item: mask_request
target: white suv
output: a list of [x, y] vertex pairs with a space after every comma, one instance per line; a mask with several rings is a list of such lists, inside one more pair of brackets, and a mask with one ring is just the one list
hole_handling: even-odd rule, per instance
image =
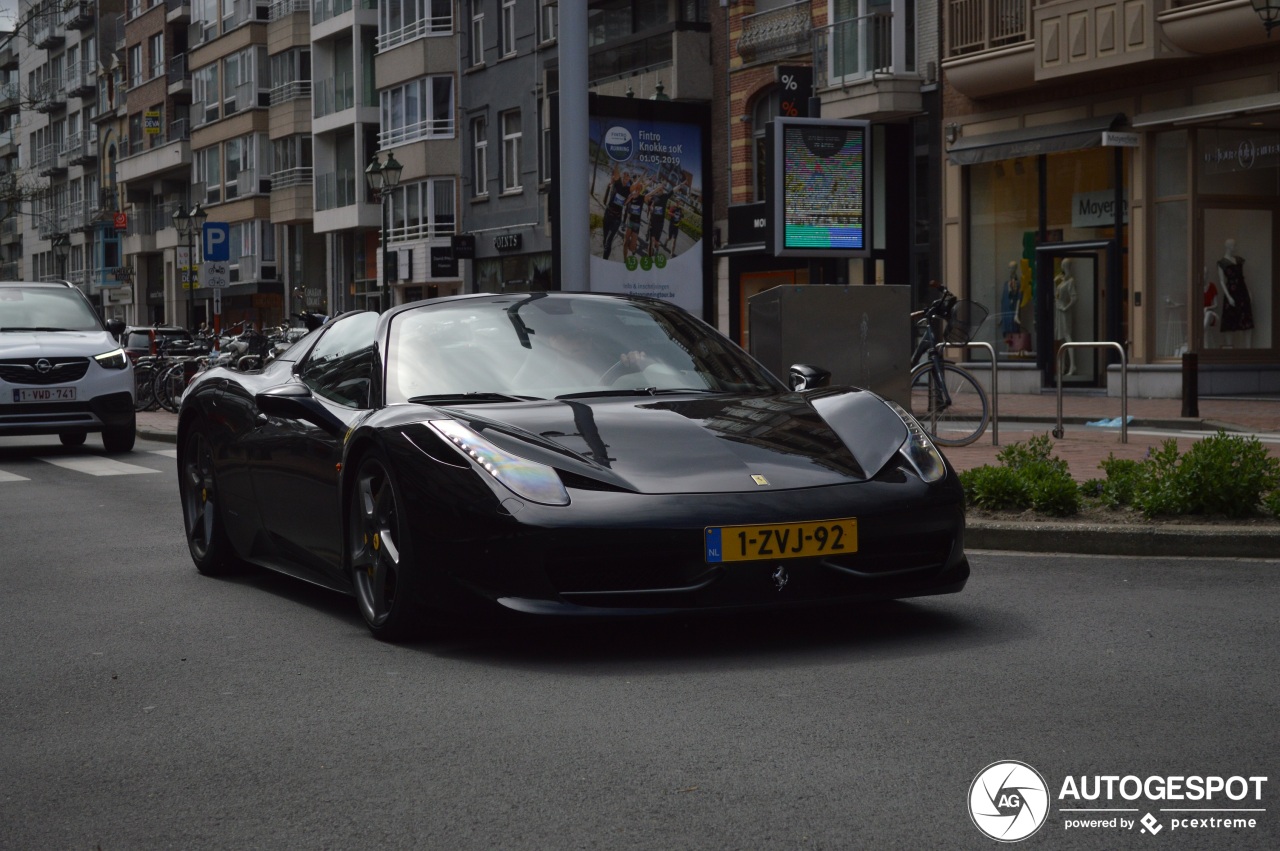
[[83, 293], [66, 282], [0, 282], [0, 435], [58, 434], [64, 446], [83, 445], [88, 431], [101, 432], [106, 452], [129, 452], [134, 446], [136, 430], [133, 368], [115, 335], [125, 327], [119, 319], [104, 325]]

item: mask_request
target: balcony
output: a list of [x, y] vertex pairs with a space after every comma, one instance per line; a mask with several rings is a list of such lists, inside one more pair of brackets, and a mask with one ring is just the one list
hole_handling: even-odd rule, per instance
[[903, 0], [895, 0], [891, 10], [853, 18], [816, 30], [814, 34], [814, 85], [822, 99], [824, 116], [881, 120], [893, 120], [922, 112], [921, 79], [916, 68], [916, 34]]
[[52, 176], [62, 174], [67, 171], [67, 156], [61, 152], [59, 143], [51, 143], [39, 147], [36, 158], [36, 170], [42, 176]]
[[313, 117], [320, 118], [355, 107], [354, 72], [349, 70], [340, 72], [334, 78], [322, 79], [314, 82]]
[[94, 4], [88, 0], [63, 0], [62, 26], [76, 30], [85, 30], [92, 26], [96, 17]]
[[70, 165], [81, 165], [90, 164], [97, 161], [98, 155], [98, 134], [92, 130], [71, 134], [68, 138], [67, 151]]
[[275, 86], [270, 92], [269, 102], [270, 106], [276, 106], [296, 100], [310, 100], [312, 93], [312, 81], [294, 81]]
[[54, 13], [52, 8], [46, 8], [33, 22], [32, 38], [37, 48], [48, 50], [58, 47], [65, 43], [65, 30], [58, 16]]
[[742, 35], [737, 44], [737, 50], [744, 62], [749, 64], [778, 61], [808, 53], [812, 46], [812, 20], [809, 0], [802, 0], [791, 5], [746, 15], [742, 19]]
[[68, 65], [65, 72], [66, 94], [71, 97], [84, 97], [94, 94], [97, 87], [96, 62], [90, 58], [82, 61]]
[[18, 154], [19, 150], [18, 141], [13, 128], [0, 132], [0, 161]]
[[1211, 0], [1207, 2], [1168, 0], [1140, 3], [1119, 0], [1069, 0], [1035, 3], [1031, 0], [943, 0], [944, 30], [947, 34], [942, 65], [951, 85], [966, 96], [977, 99], [1027, 89], [1039, 83], [1069, 78], [1076, 79], [1125, 68], [1216, 55], [1267, 45], [1266, 34], [1248, 0]]
[[66, 91], [61, 78], [50, 78], [35, 83], [31, 92], [36, 111], [48, 114], [66, 110]]
[[247, 23], [254, 22], [265, 22], [269, 21], [270, 7], [267, 0], [234, 0], [231, 27], [233, 29]]
[[306, 0], [275, 0], [270, 5], [269, 9], [268, 20], [273, 21], [280, 20], [291, 15], [301, 13], [308, 13], [310, 9], [310, 3]]
[[190, 22], [191, 5], [190, 0], [166, 0], [166, 22], [176, 24], [185, 24]]
[[150, 148], [140, 149], [131, 155], [117, 161], [117, 181], [127, 184], [137, 181], [166, 176], [179, 177], [188, 175], [192, 164], [191, 146], [187, 139], [169, 139]]
[[3, 45], [0, 45], [0, 70], [11, 71], [18, 70], [20, 62], [18, 39], [7, 39]]
[[18, 113], [21, 109], [21, 93], [19, 84], [15, 82], [11, 82], [0, 85], [0, 114]]
[[229, 177], [224, 183], [225, 200], [229, 201], [246, 196], [270, 193], [272, 184], [269, 178], [259, 178], [255, 169], [246, 169], [240, 171], [233, 177]]
[[192, 92], [192, 78], [188, 63], [188, 55], [184, 53], [174, 57], [167, 70], [167, 78], [168, 94], [175, 96], [185, 95], [190, 96]]
[[[11, 215], [5, 217], [0, 223], [0, 245], [9, 245], [17, 243], [21, 240], [21, 231], [18, 220], [15, 216]], [[7, 277], [0, 277], [0, 280], [13, 280], [13, 278]]]
[[452, 3], [448, 8], [448, 13], [434, 17], [430, 14], [432, 3], [425, 3], [424, 15], [416, 20], [393, 31], [381, 33], [377, 39], [376, 50], [380, 52], [424, 36], [446, 36], [453, 33], [453, 25]]

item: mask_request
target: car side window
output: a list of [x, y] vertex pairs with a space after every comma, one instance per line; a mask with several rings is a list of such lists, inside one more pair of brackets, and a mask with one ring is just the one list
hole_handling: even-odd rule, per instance
[[371, 312], [357, 314], [334, 321], [315, 345], [300, 371], [300, 378], [314, 393], [342, 406], [359, 409], [373, 408], [378, 360], [374, 342], [379, 315]]

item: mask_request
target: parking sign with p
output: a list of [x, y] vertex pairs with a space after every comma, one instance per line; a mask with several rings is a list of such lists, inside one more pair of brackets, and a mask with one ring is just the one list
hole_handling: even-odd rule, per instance
[[229, 235], [230, 227], [228, 223], [222, 222], [205, 222], [202, 233], [203, 261], [224, 262], [229, 261]]

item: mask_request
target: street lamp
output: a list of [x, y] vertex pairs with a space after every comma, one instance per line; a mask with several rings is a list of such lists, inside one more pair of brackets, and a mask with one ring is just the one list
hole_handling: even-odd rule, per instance
[[1265, 28], [1268, 38], [1270, 38], [1272, 29], [1280, 25], [1280, 0], [1251, 0], [1251, 5], [1260, 18]]
[[57, 263], [58, 277], [62, 280], [66, 280], [66, 264], [71, 248], [69, 235], [60, 233], [52, 236], [51, 241], [51, 246]]
[[198, 202], [186, 213], [180, 211], [174, 215], [174, 221], [180, 235], [185, 238], [188, 250], [187, 279], [185, 283], [188, 320], [187, 326], [189, 330], [193, 330], [194, 320], [193, 310], [195, 282], [193, 273], [196, 265], [195, 258], [194, 239], [197, 233], [201, 231], [209, 215]]
[[365, 172], [368, 188], [376, 193], [381, 207], [380, 214], [380, 243], [382, 254], [382, 275], [381, 290], [385, 295], [384, 310], [391, 306], [390, 285], [388, 278], [386, 257], [387, 245], [387, 221], [386, 202], [392, 192], [399, 184], [403, 167], [395, 158], [393, 154], [388, 153], [385, 163], [380, 163], [376, 152]]

